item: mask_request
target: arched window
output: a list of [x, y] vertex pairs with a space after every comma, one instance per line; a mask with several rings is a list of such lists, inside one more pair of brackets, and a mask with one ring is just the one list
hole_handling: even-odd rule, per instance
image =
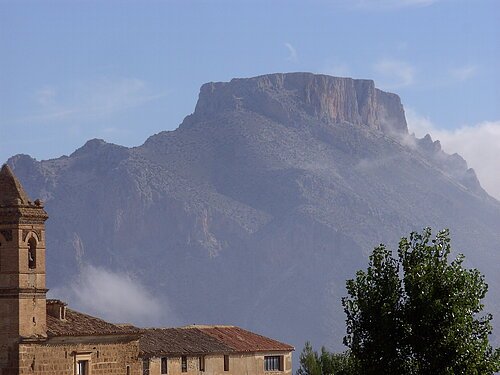
[[34, 238], [30, 238], [28, 242], [28, 267], [31, 269], [35, 269], [36, 267], [36, 241]]

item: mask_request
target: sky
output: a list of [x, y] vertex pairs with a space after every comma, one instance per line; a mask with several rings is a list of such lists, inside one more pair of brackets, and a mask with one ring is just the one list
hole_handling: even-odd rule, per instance
[[399, 94], [406, 110], [410, 130], [421, 137], [427, 133], [440, 140], [446, 152], [459, 152], [476, 171], [483, 186], [500, 200], [500, 1], [494, 0], [247, 0], [98, 1], [0, 0], [0, 163], [19, 153], [28, 154], [40, 160], [69, 155], [92, 137], [127, 146], [139, 146], [150, 136], [164, 130], [174, 130], [193, 109], [202, 83], [279, 72], [302, 71], [375, 80], [376, 87]]

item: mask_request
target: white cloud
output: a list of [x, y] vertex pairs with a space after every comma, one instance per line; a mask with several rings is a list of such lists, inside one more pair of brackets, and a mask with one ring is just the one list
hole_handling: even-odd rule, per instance
[[418, 114], [412, 109], [408, 107], [405, 107], [405, 113], [408, 124], [409, 132], [414, 132], [416, 136], [420, 138], [433, 131], [436, 131], [436, 127], [428, 117], [425, 117]]
[[284, 44], [287, 49], [288, 49], [289, 53], [287, 60], [288, 60], [294, 63], [298, 62], [298, 55], [296, 50], [294, 46], [290, 43], [287, 42]]
[[161, 301], [153, 296], [148, 291], [139, 281], [132, 278], [128, 274], [117, 273], [103, 268], [86, 265], [81, 268], [79, 277], [74, 280], [68, 286], [52, 289], [50, 294], [51, 298], [57, 298], [65, 300], [73, 308], [102, 318], [108, 321], [122, 323], [130, 323], [143, 326], [164, 325], [172, 325], [177, 322], [163, 296]]
[[163, 97], [165, 93], [152, 93], [144, 81], [134, 78], [122, 78], [118, 79], [103, 78], [87, 82], [79, 82], [65, 86], [46, 86], [34, 92], [34, 105], [29, 115], [14, 122], [40, 122], [69, 120], [75, 118], [99, 117], [143, 104]]
[[484, 189], [491, 195], [500, 200], [500, 121], [486, 121], [473, 125], [465, 126], [455, 129], [441, 129], [437, 127], [427, 118], [419, 116], [413, 110], [406, 110], [409, 129], [419, 137], [421, 137], [428, 133], [431, 134], [432, 138], [440, 141], [444, 151], [448, 153], [458, 153], [467, 161], [468, 165], [474, 169]]
[[455, 81], [462, 82], [467, 80], [475, 75], [477, 71], [477, 66], [468, 65], [467, 66], [459, 67], [450, 70], [450, 75]]
[[415, 82], [415, 68], [407, 62], [391, 59], [382, 59], [375, 64], [373, 68], [377, 75], [377, 86], [386, 89], [394, 89], [404, 87], [411, 85]]

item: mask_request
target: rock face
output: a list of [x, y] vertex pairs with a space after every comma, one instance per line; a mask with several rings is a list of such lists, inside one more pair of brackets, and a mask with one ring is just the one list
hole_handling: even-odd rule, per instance
[[244, 110], [261, 114], [273, 120], [290, 124], [301, 124], [306, 118], [314, 118], [326, 123], [345, 122], [358, 125], [362, 124], [371, 128], [386, 131], [407, 132], [406, 121], [402, 105], [398, 96], [394, 94], [384, 92], [375, 88], [373, 80], [356, 80], [349, 78], [340, 78], [323, 75], [316, 75], [309, 73], [292, 73], [290, 74], [275, 74], [246, 79], [234, 79], [228, 83], [209, 83], [202, 86], [199, 98], [194, 115], [196, 119], [202, 119], [225, 112]]
[[47, 223], [48, 284], [53, 288], [69, 282], [82, 264], [101, 265], [127, 275], [145, 284], [154, 295], [169, 301], [171, 310], [185, 323], [233, 323], [294, 344], [299, 350], [306, 340], [340, 349], [345, 329], [340, 299], [345, 293], [345, 280], [354, 276], [356, 270], [366, 267], [368, 252], [381, 242], [395, 247], [400, 236], [427, 226], [451, 229], [454, 249], [466, 254], [469, 264], [485, 273], [490, 286], [488, 311], [500, 312], [500, 277], [495, 267], [500, 261], [500, 204], [482, 189], [474, 173], [458, 155], [447, 155], [428, 137], [420, 140], [408, 135], [403, 109], [398, 96], [375, 89], [373, 82], [294, 72], [203, 85], [196, 108], [175, 131], [163, 132], [150, 137], [142, 146], [129, 149], [94, 139], [68, 157], [39, 162], [19, 154], [8, 161], [32, 197], [44, 199], [50, 219]]

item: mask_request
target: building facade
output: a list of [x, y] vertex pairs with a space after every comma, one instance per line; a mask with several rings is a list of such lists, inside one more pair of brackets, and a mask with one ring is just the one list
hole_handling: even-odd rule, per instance
[[45, 263], [45, 222], [48, 216], [40, 199], [32, 202], [8, 166], [4, 165], [0, 171], [0, 375], [38, 374], [43, 375], [148, 375], [181, 374], [238, 375], [255, 374], [292, 374], [291, 357], [293, 347], [233, 326], [195, 326], [161, 329], [141, 329], [128, 325], [114, 324], [70, 309], [61, 301], [46, 298]]
[[271, 375], [278, 374], [292, 375], [292, 359], [291, 354], [294, 347], [234, 326], [219, 326], [193, 325], [179, 328], [153, 329], [143, 330], [140, 339], [140, 355], [143, 360], [144, 375], [161, 375], [166, 374], [177, 375], [188, 374], [232, 375], [247, 374]]

